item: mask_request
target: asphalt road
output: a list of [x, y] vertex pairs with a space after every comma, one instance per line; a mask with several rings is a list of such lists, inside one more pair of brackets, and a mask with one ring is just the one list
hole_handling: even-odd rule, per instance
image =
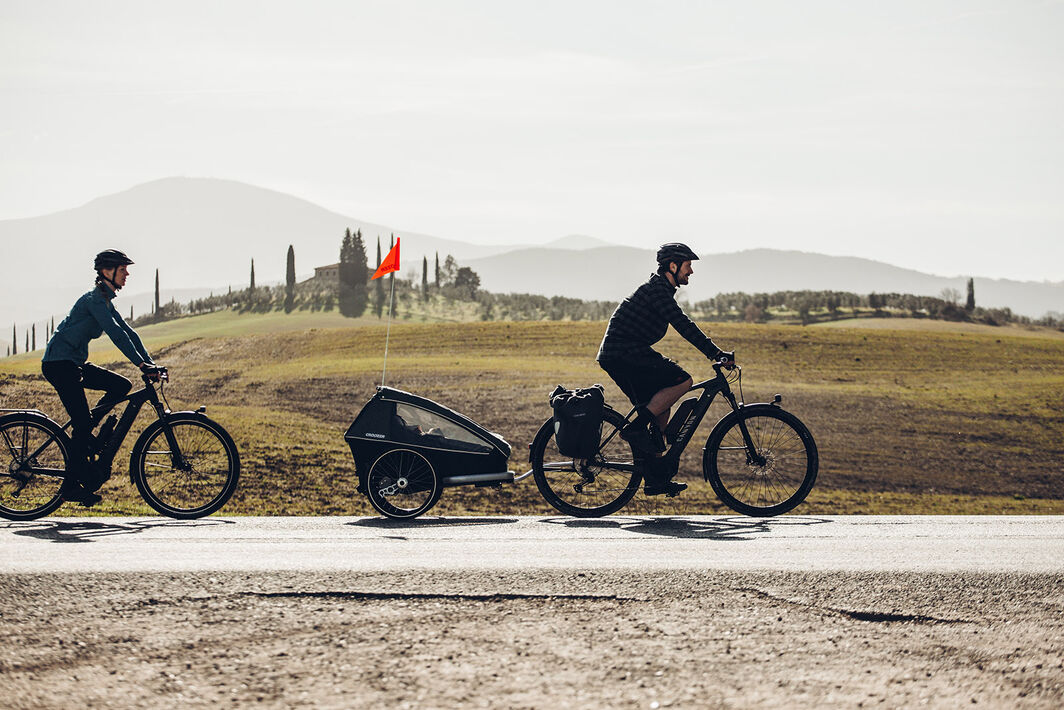
[[410, 570], [716, 570], [1059, 573], [1064, 571], [1064, 516], [785, 516], [773, 519], [698, 516], [667, 518], [617, 516], [590, 520], [555, 517], [427, 518], [404, 523], [374, 518], [314, 517], [209, 518], [197, 521], [175, 521], [157, 518], [51, 518], [36, 522], [0, 522], [0, 573], [259, 571], [382, 572]]

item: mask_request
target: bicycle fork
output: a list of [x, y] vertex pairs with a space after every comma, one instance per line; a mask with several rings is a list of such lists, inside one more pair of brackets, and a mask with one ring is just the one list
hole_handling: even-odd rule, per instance
[[[767, 463], [767, 459], [759, 453], [753, 441], [746, 423], [745, 419], [739, 418], [738, 423], [740, 431], [746, 450], [747, 464], [763, 468]], [[734, 394], [729, 389], [722, 394], [727, 400], [734, 411], [738, 412], [741, 408], [737, 402]]]

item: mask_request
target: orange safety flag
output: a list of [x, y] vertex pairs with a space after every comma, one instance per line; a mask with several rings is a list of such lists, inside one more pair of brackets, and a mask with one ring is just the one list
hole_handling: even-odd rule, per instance
[[371, 278], [371, 281], [388, 273], [398, 271], [400, 268], [399, 256], [400, 240], [398, 237], [395, 244], [384, 259], [374, 274]]

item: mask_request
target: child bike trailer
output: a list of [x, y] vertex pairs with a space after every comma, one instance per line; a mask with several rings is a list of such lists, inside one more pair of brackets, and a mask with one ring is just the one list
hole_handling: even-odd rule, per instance
[[514, 474], [506, 468], [512, 447], [500, 436], [485, 429], [470, 419], [432, 400], [390, 387], [378, 387], [375, 395], [363, 408], [345, 434], [356, 465], [359, 492], [365, 494], [374, 508], [386, 517], [400, 519], [414, 518], [432, 508], [438, 500], [443, 488], [462, 485], [493, 486], [514, 481]]

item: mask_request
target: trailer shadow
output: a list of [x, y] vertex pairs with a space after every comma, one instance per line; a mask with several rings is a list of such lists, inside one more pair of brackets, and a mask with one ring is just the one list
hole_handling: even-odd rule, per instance
[[702, 539], [720, 541], [742, 541], [756, 539], [760, 536], [785, 527], [820, 525], [834, 522], [828, 519], [805, 516], [782, 516], [775, 518], [753, 518], [742, 516], [731, 516], [722, 518], [644, 517], [617, 517], [593, 519], [561, 518], [546, 518], [543, 523], [560, 525], [574, 529], [615, 529], [650, 535], [687, 539]]
[[116, 522], [101, 522], [80, 520], [73, 522], [58, 520], [15, 522], [8, 523], [0, 528], [9, 530], [15, 535], [30, 537], [57, 543], [81, 543], [92, 542], [94, 538], [141, 533], [152, 529], [166, 527], [198, 527], [236, 524], [234, 520], [228, 520], [220, 518], [205, 519], [184, 521], [180, 520], [164, 519]]

